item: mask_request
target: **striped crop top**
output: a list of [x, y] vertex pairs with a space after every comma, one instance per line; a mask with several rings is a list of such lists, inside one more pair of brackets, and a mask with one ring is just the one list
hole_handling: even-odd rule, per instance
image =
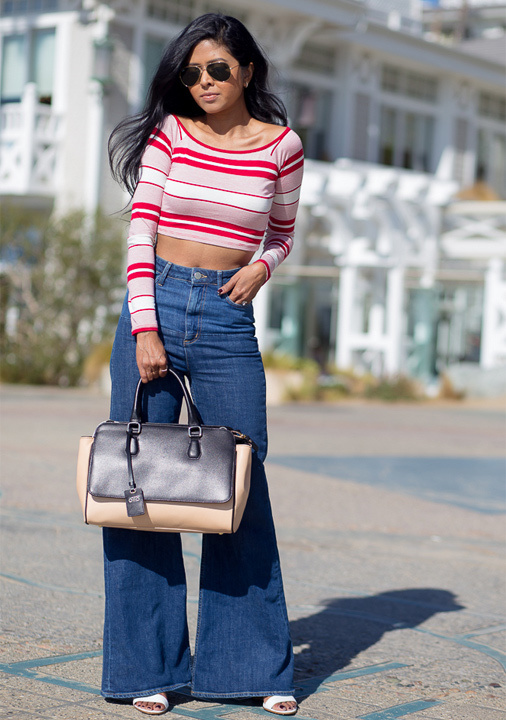
[[226, 150], [209, 146], [192, 137], [176, 116], [169, 115], [150, 137], [142, 158], [140, 178], [132, 199], [132, 209], [128, 245], [127, 271], [129, 306], [132, 323], [132, 333], [158, 329], [154, 300], [155, 248], [157, 232], [168, 236], [240, 250], [257, 251], [264, 239], [260, 261], [266, 266], [267, 276], [288, 256], [293, 244], [293, 234], [303, 169], [303, 152], [300, 138], [286, 127], [275, 140], [259, 148], [241, 151]]

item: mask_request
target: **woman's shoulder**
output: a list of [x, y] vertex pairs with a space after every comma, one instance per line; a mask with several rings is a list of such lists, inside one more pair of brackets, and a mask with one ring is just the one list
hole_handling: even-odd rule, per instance
[[175, 130], [176, 130], [178, 125], [178, 121], [176, 116], [172, 114], [167, 114], [163, 119], [158, 125], [158, 129], [169, 137], [173, 135]]
[[303, 160], [304, 152], [302, 142], [297, 133], [289, 127], [283, 127], [279, 134], [278, 141], [275, 145], [275, 149], [281, 165], [287, 164], [286, 162], [296, 159]]

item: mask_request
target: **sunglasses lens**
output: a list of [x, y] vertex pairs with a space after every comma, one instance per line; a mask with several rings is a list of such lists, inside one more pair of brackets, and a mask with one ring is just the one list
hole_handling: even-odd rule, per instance
[[190, 87], [196, 84], [200, 77], [201, 72], [199, 68], [190, 66], [185, 68], [181, 71], [180, 76], [182, 82], [185, 86]]
[[214, 79], [222, 82], [227, 81], [230, 77], [231, 73], [229, 65], [223, 62], [219, 62], [215, 63], [210, 63], [207, 67], [207, 71], [210, 76]]

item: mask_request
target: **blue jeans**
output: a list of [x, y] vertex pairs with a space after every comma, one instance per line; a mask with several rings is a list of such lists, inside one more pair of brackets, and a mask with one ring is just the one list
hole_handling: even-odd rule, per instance
[[[193, 398], [205, 424], [230, 426], [250, 436], [259, 447], [253, 455], [251, 490], [239, 531], [231, 535], [203, 535], [198, 620], [194, 659], [191, 664], [186, 612], [186, 585], [180, 534], [103, 528], [106, 595], [102, 695], [113, 698], [145, 696], [190, 685], [194, 695], [209, 699], [293, 694], [293, 656], [274, 528], [263, 463], [267, 450], [264, 370], [255, 335], [252, 305], [240, 306], [216, 292], [235, 272], [181, 267], [157, 258], [155, 289], [160, 333], [173, 368], [188, 375]], [[112, 390], [111, 420], [128, 421], [139, 375], [135, 357], [136, 340], [131, 335], [128, 307], [125, 300], [117, 331], [111, 359]], [[175, 381], [169, 377], [150, 382], [146, 387], [144, 417], [153, 422], [178, 422], [182, 398]]]

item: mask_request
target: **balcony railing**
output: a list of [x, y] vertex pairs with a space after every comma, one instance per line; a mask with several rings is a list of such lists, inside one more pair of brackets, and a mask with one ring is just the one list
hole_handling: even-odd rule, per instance
[[30, 83], [25, 86], [22, 101], [17, 103], [7, 103], [0, 108], [0, 195], [32, 195], [48, 197], [54, 196], [56, 192], [57, 152], [61, 122], [50, 106], [39, 103], [35, 83]]

